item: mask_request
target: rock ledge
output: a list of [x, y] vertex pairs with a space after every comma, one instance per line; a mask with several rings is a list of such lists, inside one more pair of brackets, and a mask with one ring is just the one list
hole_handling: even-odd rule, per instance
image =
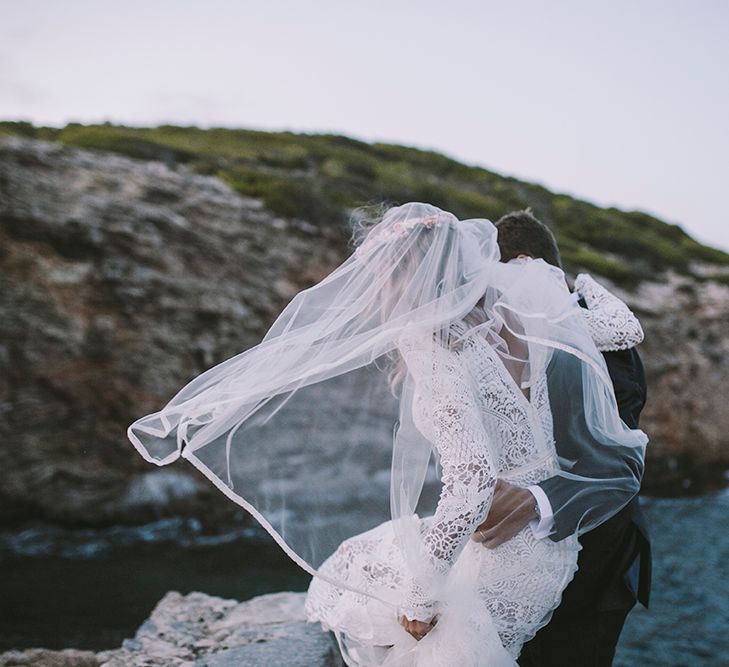
[[124, 640], [120, 648], [94, 653], [89, 651], [33, 649], [0, 653], [0, 667], [15, 667], [34, 665], [49, 667], [202, 667], [344, 667], [335, 640], [316, 624], [307, 623], [304, 617], [304, 593], [277, 593], [260, 596], [242, 603], [195, 592], [185, 595], [170, 590], [158, 603], [149, 618], [142, 624], [133, 638]]

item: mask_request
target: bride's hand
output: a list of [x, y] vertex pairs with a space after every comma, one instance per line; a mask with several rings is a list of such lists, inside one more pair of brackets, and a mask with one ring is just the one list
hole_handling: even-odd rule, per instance
[[410, 620], [404, 617], [400, 621], [400, 622], [408, 633], [412, 635], [418, 641], [422, 639], [437, 623], [437, 617], [428, 622], [416, 620]]

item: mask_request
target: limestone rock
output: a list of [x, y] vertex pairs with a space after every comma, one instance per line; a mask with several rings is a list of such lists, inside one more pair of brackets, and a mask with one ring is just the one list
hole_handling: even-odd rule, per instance
[[339, 667], [344, 667], [335, 639], [317, 624], [307, 623], [304, 614], [304, 593], [278, 593], [263, 595], [242, 603], [195, 592], [185, 595], [171, 591], [160, 600], [149, 617], [140, 627], [133, 638], [125, 640], [120, 648], [95, 653], [70, 649], [59, 651], [38, 648], [21, 651], [10, 651], [0, 654], [0, 667], [172, 667]]
[[237, 510], [184, 462], [164, 470], [154, 470], [135, 452], [126, 436], [126, 427], [136, 418], [161, 408], [186, 382], [211, 366], [255, 344], [287, 301], [337, 262], [343, 237], [340, 230], [319, 230], [316, 236], [304, 221], [284, 220], [266, 211], [258, 200], [239, 196], [217, 178], [197, 175], [185, 168], [13, 137], [0, 138], [0, 453], [5, 463], [0, 485], [0, 520], [35, 518], [64, 523], [107, 524], [122, 521], [140, 523], [180, 512], [216, 517]]
[[[213, 521], [237, 509], [184, 461], [163, 470], [150, 469], [126, 439], [126, 427], [136, 418], [160, 409], [183, 385], [203, 371], [255, 344], [292, 295], [323, 277], [346, 256], [347, 230], [274, 215], [259, 200], [239, 195], [216, 177], [197, 175], [185, 167], [16, 137], [1, 137], [0, 142], [0, 448], [4, 469], [0, 481], [0, 522], [33, 518], [68, 524], [142, 523], [170, 514], [193, 514]], [[644, 489], [676, 493], [686, 484], [718, 483], [729, 464], [729, 403], [724, 399], [729, 368], [729, 287], [697, 267], [696, 278], [669, 275], [668, 281], [642, 283], [634, 293], [622, 293], [643, 321], [647, 339], [641, 347], [649, 382], [649, 398], [642, 425], [651, 438]]]
[[280, 593], [264, 595], [242, 603], [197, 593], [184, 596], [170, 591], [157, 605], [149, 618], [139, 629], [133, 639], [125, 640], [121, 648], [96, 654], [102, 667], [145, 667], [175, 665], [195, 667], [273, 667], [278, 665], [290, 667], [338, 667], [343, 664], [336, 643], [331, 634], [323, 632], [318, 624], [306, 623], [303, 609], [304, 593]]
[[672, 495], [677, 493], [721, 486], [729, 463], [729, 407], [727, 385], [729, 374], [729, 284], [669, 274], [663, 282], [645, 282], [633, 293], [619, 293], [638, 315], [645, 331], [645, 342], [638, 348], [645, 363], [648, 386], [648, 400], [641, 418], [641, 426], [651, 438], [647, 451], [645, 488], [656, 493]]
[[58, 651], [45, 649], [29, 649], [21, 651], [10, 651], [0, 654], [0, 667], [97, 667], [101, 664], [95, 653], [88, 651], [66, 649]]

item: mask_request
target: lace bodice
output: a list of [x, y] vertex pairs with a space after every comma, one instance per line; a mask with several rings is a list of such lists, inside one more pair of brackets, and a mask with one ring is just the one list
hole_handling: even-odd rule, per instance
[[[440, 345], [430, 337], [405, 334], [398, 347], [408, 367], [408, 381], [412, 382], [412, 415], [415, 426], [434, 447], [441, 465], [441, 492], [434, 515], [419, 519], [424, 571], [413, 575], [410, 561], [407, 565], [392, 521], [344, 541], [320, 569], [324, 577], [345, 582], [350, 588], [338, 588], [315, 576], [306, 601], [307, 617], [334, 631], [348, 664], [371, 667], [386, 662], [393, 665], [429, 664], [434, 666], [500, 664], [515, 665], [520, 648], [545, 624], [576, 569], [579, 543], [575, 534], [559, 541], [537, 538], [528, 526], [499, 548], [487, 549], [469, 539], [490, 508], [497, 478], [525, 488], [554, 476], [558, 468], [546, 374], [533, 373], [527, 396], [512, 377], [493, 348], [476, 332], [451, 349]], [[576, 283], [589, 308], [583, 310], [589, 330], [600, 349], [621, 349], [641, 341], [643, 332], [628, 307], [585, 274]], [[437, 614], [438, 624], [414, 650], [397, 617], [429, 621]], [[400, 601], [397, 610], [365, 594], [370, 591]], [[466, 333], [462, 322], [451, 325], [455, 334]], [[471, 598], [463, 599], [463, 590], [474, 592]], [[612, 317], [618, 317], [619, 326], [612, 326]], [[396, 657], [403, 648], [404, 662]]]
[[599, 350], [604, 351], [612, 351], [629, 349], [642, 342], [644, 334], [639, 321], [625, 303], [593, 279], [590, 275], [583, 273], [577, 276], [575, 280], [575, 291], [585, 300], [587, 307], [584, 312], [589, 332]]
[[[551, 435], [551, 419], [545, 377], [537, 378], [531, 388], [530, 401], [520, 390], [490, 346], [478, 335], [467, 337], [460, 349], [448, 349], [440, 345], [411, 337], [404, 337], [400, 348], [414, 381], [413, 414], [415, 425], [434, 445], [440, 461], [442, 483], [441, 494], [435, 514], [423, 535], [432, 589], [445, 576], [488, 511], [497, 477], [525, 486], [545, 478], [556, 461]], [[434, 614], [433, 600], [428, 599], [421, 585], [413, 579], [406, 595], [401, 612], [411, 619], [429, 620]], [[462, 324], [453, 324], [454, 332], [460, 334], [465, 330]]]
[[[507, 370], [494, 350], [482, 337], [477, 334], [465, 338], [461, 347], [448, 349], [427, 339], [403, 336], [400, 349], [415, 383], [413, 413], [415, 424], [436, 449], [442, 470], [442, 489], [435, 515], [422, 537], [432, 576], [436, 582], [445, 576], [488, 511], [497, 477], [523, 487], [541, 482], [552, 474], [558, 467], [546, 376], [543, 372], [532, 379], [528, 399]], [[597, 347], [602, 350], [626, 349], [640, 343], [644, 335], [638, 320], [624, 303], [586, 274], [579, 274], [575, 286], [579, 294], [585, 298], [588, 308], [581, 311]], [[433, 617], [434, 605], [417, 582], [412, 580], [401, 610], [410, 619], [428, 620]], [[450, 326], [455, 335], [462, 335], [467, 328], [461, 321]]]

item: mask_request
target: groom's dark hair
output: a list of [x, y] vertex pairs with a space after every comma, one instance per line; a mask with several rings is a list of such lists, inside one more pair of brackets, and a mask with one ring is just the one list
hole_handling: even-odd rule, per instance
[[497, 231], [497, 241], [500, 249], [502, 262], [507, 262], [521, 254], [527, 254], [534, 258], [540, 258], [550, 264], [562, 268], [561, 259], [556, 240], [550, 229], [533, 215], [531, 208], [527, 207], [523, 210], [511, 212], [501, 217], [495, 224]]

